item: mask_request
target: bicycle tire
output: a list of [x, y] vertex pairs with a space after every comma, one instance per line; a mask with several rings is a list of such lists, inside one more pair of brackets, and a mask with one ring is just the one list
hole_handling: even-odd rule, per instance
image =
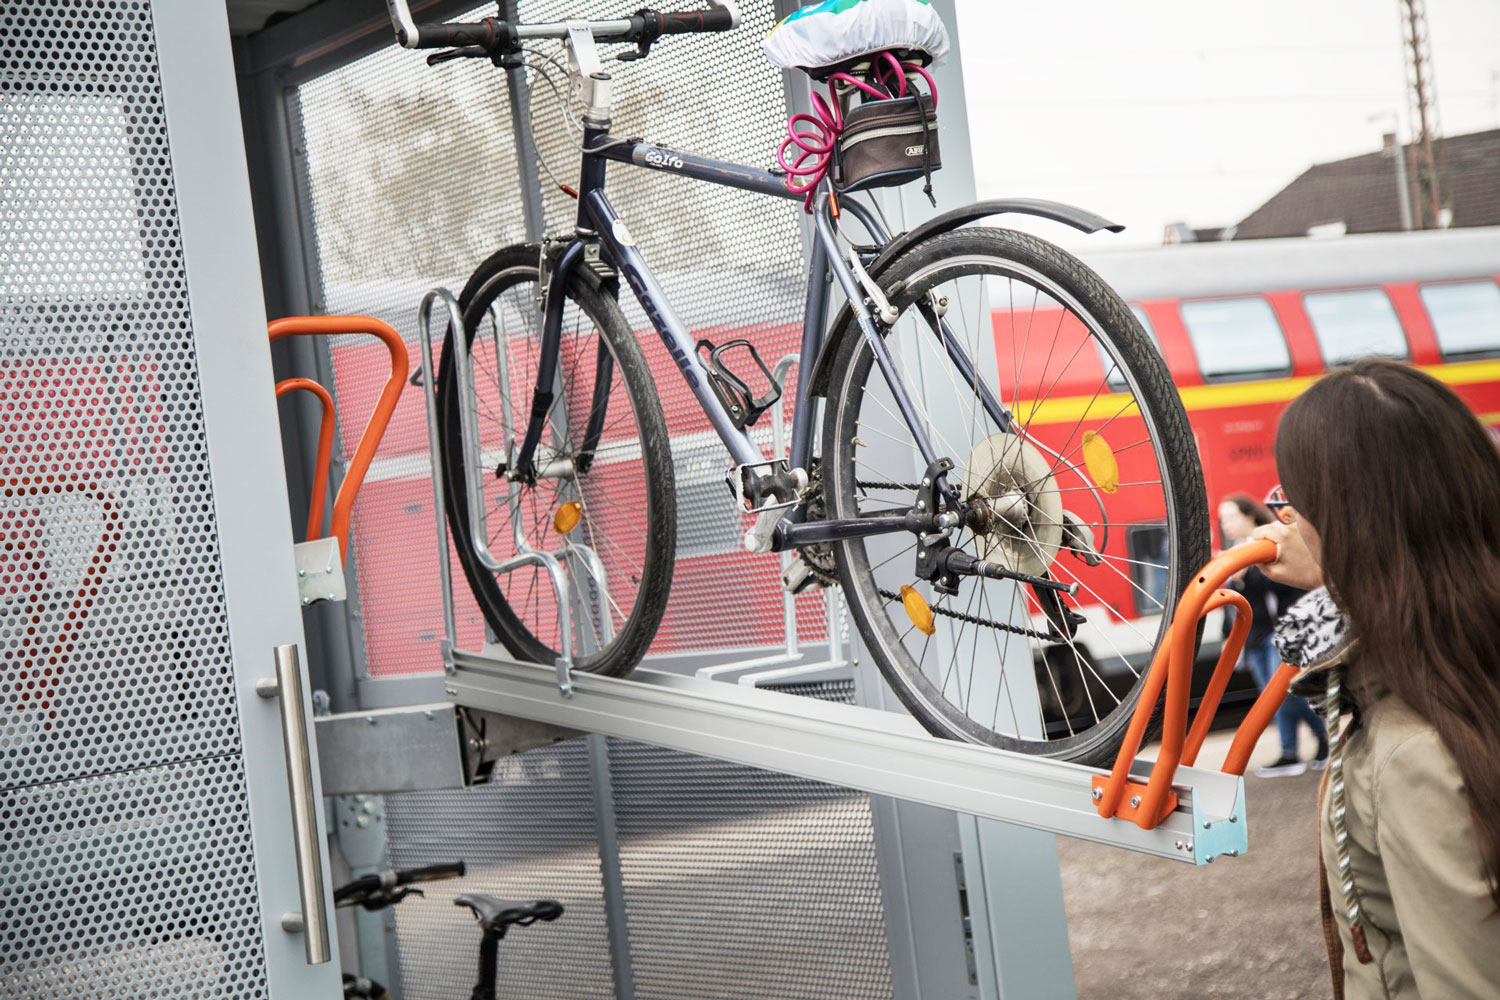
[[[628, 613], [623, 613], [612, 638], [594, 651], [575, 654], [573, 669], [621, 677], [636, 666], [649, 648], [665, 611], [673, 573], [676, 545], [674, 478], [666, 426], [647, 363], [628, 322], [612, 295], [592, 273], [581, 271], [574, 275], [566, 292], [570, 306], [593, 324], [622, 380], [637, 434], [628, 444], [639, 451], [642, 464], [632, 483], [639, 486], [643, 507], [633, 523], [610, 523], [611, 534], [622, 529], [650, 539], [643, 547], [639, 573], [629, 573], [635, 591]], [[525, 661], [554, 665], [559, 651], [519, 615], [496, 576], [484, 566], [473, 547], [460, 435], [459, 398], [451, 338], [444, 338], [436, 392], [448, 523], [462, 570], [489, 629], [511, 655]], [[459, 299], [466, 335], [471, 348], [493, 302], [529, 281], [534, 287], [538, 279], [539, 249], [535, 244], [504, 248], [482, 263], [467, 282]], [[603, 465], [595, 454], [590, 471], [576, 477], [579, 484], [598, 474]], [[609, 583], [603, 613], [609, 614], [616, 582]], [[513, 430], [517, 438], [524, 432], [526, 409]], [[586, 524], [593, 506], [586, 505], [580, 517]], [[531, 388], [526, 387], [525, 402], [530, 404]]]
[[[1086, 332], [1108, 343], [1112, 358], [1141, 407], [1141, 419], [1155, 443], [1171, 553], [1156, 644], [1160, 642], [1186, 581], [1209, 557], [1208, 509], [1197, 451], [1181, 402], [1162, 358], [1126, 304], [1082, 262], [1047, 242], [1011, 230], [968, 228], [928, 237], [892, 263], [876, 278], [892, 304], [908, 317], [911, 305], [924, 295], [923, 282], [934, 288], [945, 266], [958, 275], [961, 259], [990, 261], [996, 274], [1016, 273], [1035, 277], [1039, 284], [1054, 286], [1060, 303], [1073, 302]], [[997, 730], [1001, 693], [1007, 687], [1003, 667], [995, 690], [996, 720], [985, 726], [950, 703], [948, 673], [935, 682], [916, 661], [929, 655], [924, 641], [919, 658], [905, 645], [893, 619], [900, 606], [874, 579], [875, 571], [888, 572], [871, 559], [867, 547], [877, 539], [858, 539], [834, 544], [836, 562], [854, 622], [884, 677], [912, 714], [934, 735], [1081, 763], [1100, 764], [1114, 758], [1143, 685], [1144, 668], [1114, 708], [1077, 732], [1065, 698], [1057, 692], [1068, 735], [1047, 739], [1048, 719], [1042, 719], [1042, 738]], [[899, 483], [863, 483], [858, 479], [856, 451], [871, 447], [858, 437], [860, 407], [873, 379], [881, 380], [868, 344], [850, 319], [833, 364], [824, 421], [822, 459], [830, 517], [858, 517], [862, 489], [867, 506], [876, 491]], [[1073, 643], [1076, 633], [1067, 640], [1082, 676], [1089, 650]], [[1034, 653], [1041, 687], [1041, 669], [1053, 670], [1047, 650]], [[1026, 359], [1024, 349], [1014, 368], [1018, 390]], [[1050, 570], [1063, 562], [1060, 550], [1053, 548]], [[1000, 661], [1005, 662], [1009, 649], [996, 642]], [[992, 629], [1014, 625], [1014, 604], [1008, 619]], [[1085, 675], [1081, 681], [1086, 695], [1094, 681]], [[971, 660], [969, 686], [972, 690], [977, 668]], [[1059, 476], [1065, 450], [1051, 469]], [[1100, 508], [1106, 530], [1111, 517]], [[888, 349], [897, 338], [886, 334]]]

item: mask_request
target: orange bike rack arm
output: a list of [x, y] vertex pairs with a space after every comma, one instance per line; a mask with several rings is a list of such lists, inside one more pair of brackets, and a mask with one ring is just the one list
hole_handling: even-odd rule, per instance
[[317, 453], [314, 486], [311, 492], [306, 540], [314, 540], [320, 536], [335, 425], [335, 412], [333, 400], [328, 390], [319, 383], [305, 378], [290, 378], [277, 383], [275, 392], [277, 399], [298, 390], [311, 392], [319, 401], [322, 413]]
[[[364, 333], [376, 336], [384, 342], [390, 354], [390, 373], [340, 485], [334, 502], [331, 532], [338, 540], [341, 559], [347, 556], [349, 525], [353, 503], [403, 390], [409, 367], [406, 345], [398, 332], [382, 321], [366, 316], [319, 316], [315, 317], [290, 317], [273, 321], [268, 326], [269, 339], [273, 342], [288, 336], [346, 335]], [[308, 379], [289, 379], [277, 384], [276, 391], [278, 397], [297, 390], [313, 391], [323, 405], [316, 472], [309, 515], [308, 540], [313, 540], [321, 535], [322, 509], [328, 481], [334, 416], [332, 398], [324, 387]]]
[[[1251, 625], [1248, 604], [1239, 593], [1219, 589], [1235, 574], [1252, 565], [1273, 561], [1278, 553], [1274, 541], [1260, 540], [1233, 548], [1216, 557], [1190, 581], [1178, 603], [1172, 623], [1154, 657], [1132, 719], [1110, 775], [1095, 777], [1092, 789], [1100, 816], [1129, 819], [1144, 829], [1154, 829], [1177, 805], [1171, 789], [1178, 764], [1193, 765]], [[1228, 604], [1240, 611], [1222, 652], [1189, 733], [1188, 713], [1199, 619], [1209, 611]], [[1294, 668], [1283, 665], [1240, 726], [1223, 771], [1241, 775], [1254, 745], [1285, 696]], [[1165, 694], [1161, 751], [1145, 784], [1130, 779], [1130, 772], [1163, 689]]]

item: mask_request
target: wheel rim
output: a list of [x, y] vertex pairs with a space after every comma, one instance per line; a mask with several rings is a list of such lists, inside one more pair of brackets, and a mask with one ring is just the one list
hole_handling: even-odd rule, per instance
[[[858, 589], [867, 635], [895, 670], [908, 698], [916, 701], [953, 736], [1033, 752], [1068, 756], [1127, 714], [1150, 653], [1162, 636], [1180, 579], [1177, 531], [1157, 529], [1167, 548], [1154, 559], [1135, 558], [1153, 539], [1132, 528], [1152, 522], [1178, 523], [1163, 431], [1121, 349], [1103, 336], [1103, 323], [1056, 280], [1024, 264], [983, 254], [957, 254], [892, 279], [902, 314], [886, 343], [909, 386], [947, 390], [959, 400], [960, 418], [936, 416], [915, 400], [937, 451], [959, 463], [948, 480], [962, 491], [968, 471], [962, 458], [998, 430], [912, 307], [932, 288], [949, 295], [946, 320], [1006, 408], [1014, 410], [1025, 441], [1047, 456], [1065, 507], [1092, 528], [1103, 559], [1098, 568], [1076, 563], [1071, 550], [1048, 560], [1045, 543], [1030, 545], [1059, 581], [1079, 584], [1079, 598], [1062, 597], [1062, 604], [1086, 617], [1071, 640], [1059, 642], [1036, 638], [1052, 621], [1032, 587], [964, 578], [957, 597], [941, 595], [915, 576], [915, 543], [908, 534], [844, 544], [849, 585]], [[901, 483], [922, 470], [909, 434], [896, 420], [888, 388], [872, 368], [869, 348], [861, 345], [845, 378], [846, 388], [866, 387], [836, 436], [852, 444], [833, 485], [838, 516], [911, 505], [915, 491], [867, 489], [871, 482]], [[1104, 439], [1133, 425], [1143, 433], [1127, 435], [1113, 455], [1123, 474], [1113, 493], [1105, 493], [1080, 454], [1082, 432], [1093, 429]], [[899, 585], [917, 588], [947, 631], [943, 638], [921, 635], [906, 612]], [[952, 535], [956, 547], [995, 558], [993, 528], [981, 533], [966, 524]], [[1068, 362], [1083, 357], [1099, 373], [1092, 388], [1067, 372]], [[1052, 336], [1039, 336], [1038, 315], [1053, 319]], [[1026, 531], [1003, 518], [1003, 534], [1013, 539]], [[1021, 675], [1029, 660], [1032, 675], [1029, 693]], [[987, 353], [980, 335], [995, 335]], [[1077, 410], [1066, 423], [1052, 418]], [[1121, 589], [1133, 600], [1122, 608]], [[1072, 675], [1059, 673], [1071, 661]]]
[[[597, 321], [572, 299], [565, 304], [557, 392], [533, 466], [545, 474], [531, 485], [498, 474], [522, 439], [529, 419], [539, 358], [540, 326], [534, 268], [512, 268], [496, 273], [477, 290], [466, 311], [476, 387], [474, 413], [481, 449], [481, 490], [486, 519], [484, 535], [492, 558], [508, 566], [530, 550], [550, 556], [573, 596], [569, 606], [575, 663], [581, 669], [595, 669], [607, 658], [636, 614], [647, 569], [645, 532], [640, 528], [652, 515], [638, 411], [614, 352]], [[464, 552], [466, 567], [486, 590], [505, 636], [527, 658], [546, 662], [555, 659], [562, 644], [552, 566], [531, 561], [492, 574], [472, 551]], [[584, 448], [601, 376], [600, 348], [609, 359], [608, 390], [602, 396], [604, 414], [596, 447]], [[472, 529], [465, 512], [458, 511], [464, 522], [455, 542], [466, 545]], [[457, 456], [448, 456], [450, 478], [458, 467]], [[454, 492], [467, 496], [467, 483]]]

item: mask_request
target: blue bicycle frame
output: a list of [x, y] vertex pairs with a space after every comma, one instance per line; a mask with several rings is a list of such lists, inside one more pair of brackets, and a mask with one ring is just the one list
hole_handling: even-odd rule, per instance
[[[589, 243], [597, 240], [606, 259], [620, 271], [737, 467], [773, 467], [780, 459], [768, 459], [731, 417], [709, 383], [692, 334], [674, 310], [623, 221], [604, 194], [606, 163], [613, 161], [791, 200], [804, 197], [787, 190], [783, 174], [662, 148], [643, 141], [611, 139], [608, 126], [591, 125], [585, 129], [575, 238], [565, 249], [548, 275], [542, 343], [534, 397], [527, 429], [512, 468], [519, 474], [530, 468], [552, 403], [561, 342], [565, 290]], [[827, 195], [818, 201], [800, 348], [800, 372], [811, 372], [824, 344], [830, 271], [846, 297], [861, 334], [868, 343], [925, 463], [931, 468], [939, 459], [883, 340], [882, 332], [866, 303], [866, 293], [842, 252], [827, 210]], [[921, 517], [874, 516], [803, 523], [801, 506], [791, 506], [773, 540], [773, 549], [904, 530], [931, 530], [932, 511]], [[1009, 415], [993, 397], [947, 324], [927, 307], [922, 309], [958, 368], [980, 394], [982, 403], [999, 426], [1009, 428]], [[806, 470], [812, 460], [813, 432], [812, 379], [799, 378], [787, 468]], [[873, 212], [851, 200], [842, 203], [880, 245], [890, 238]], [[937, 486], [952, 512], [964, 509], [957, 495], [940, 475]], [[601, 352], [600, 366], [607, 364], [606, 352]]]

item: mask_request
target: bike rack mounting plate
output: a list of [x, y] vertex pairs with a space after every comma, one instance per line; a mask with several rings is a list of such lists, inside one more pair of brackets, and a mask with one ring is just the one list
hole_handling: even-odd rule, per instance
[[[1193, 768], [1179, 767], [1174, 788], [1177, 807], [1153, 830], [1099, 815], [1090, 786], [1103, 770], [933, 737], [909, 716], [640, 668], [625, 679], [575, 673], [572, 696], [560, 697], [555, 672], [549, 667], [514, 662], [492, 648], [483, 653], [455, 651], [447, 691], [457, 704], [577, 730], [607, 735], [761, 768], [1200, 865], [1222, 855], [1239, 856], [1248, 849], [1242, 777]], [[1131, 773], [1148, 776], [1151, 761], [1142, 759]]]

